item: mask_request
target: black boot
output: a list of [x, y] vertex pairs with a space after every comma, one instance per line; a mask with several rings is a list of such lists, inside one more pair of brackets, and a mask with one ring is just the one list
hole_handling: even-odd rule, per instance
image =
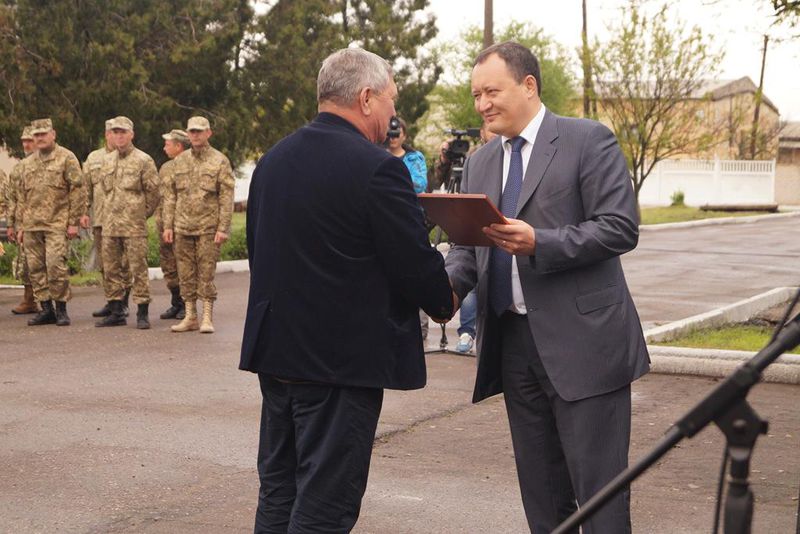
[[110, 302], [106, 302], [104, 306], [100, 309], [93, 312], [92, 315], [94, 317], [107, 317], [111, 312], [110, 306]]
[[111, 313], [100, 321], [96, 322], [94, 326], [98, 327], [121, 326], [127, 324], [127, 320], [122, 312], [122, 301], [114, 300], [108, 302]]
[[150, 329], [150, 325], [148, 317], [149, 304], [146, 303], [142, 304], [138, 304], [137, 315], [137, 329]]
[[28, 321], [28, 325], [31, 326], [54, 324], [56, 323], [56, 315], [53, 308], [52, 302], [50, 300], [41, 302], [41, 311], [34, 317]]
[[129, 287], [125, 292], [122, 302], [122, 313], [124, 317], [128, 317], [129, 315], [129, 299], [131, 291]]
[[56, 301], [55, 310], [56, 322], [57, 326], [69, 326], [71, 323], [70, 319], [67, 313], [66, 305], [66, 301]]
[[184, 305], [182, 300], [180, 296], [180, 292], [179, 288], [171, 288], [170, 290], [172, 295], [171, 300], [171, 305], [165, 312], [160, 315], [160, 319], [166, 320], [167, 319], [178, 319], [178, 314], [184, 311]]

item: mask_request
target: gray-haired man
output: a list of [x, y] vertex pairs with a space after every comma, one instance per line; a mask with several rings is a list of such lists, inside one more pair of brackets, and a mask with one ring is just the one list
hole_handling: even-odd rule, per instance
[[361, 49], [344, 49], [326, 58], [318, 76], [319, 115], [309, 124], [279, 142], [260, 161], [253, 175], [248, 202], [247, 231], [251, 281], [240, 368], [259, 373], [263, 401], [258, 467], [261, 484], [255, 532], [349, 532], [357, 520], [367, 481], [372, 446], [385, 389], [416, 389], [425, 386], [425, 365], [417, 308], [435, 317], [446, 318], [452, 316], [453, 296], [440, 254], [430, 246], [423, 218], [406, 165], [376, 144], [384, 141], [398, 92], [387, 61]]

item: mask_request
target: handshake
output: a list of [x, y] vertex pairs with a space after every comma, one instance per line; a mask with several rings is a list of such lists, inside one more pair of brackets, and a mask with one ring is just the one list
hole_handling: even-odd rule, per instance
[[460, 301], [458, 297], [455, 292], [451, 289], [453, 306], [452, 307], [452, 312], [449, 317], [444, 317], [440, 318], [432, 315], [430, 317], [433, 321], [439, 324], [445, 324], [450, 321], [455, 314], [458, 310], [460, 305]]

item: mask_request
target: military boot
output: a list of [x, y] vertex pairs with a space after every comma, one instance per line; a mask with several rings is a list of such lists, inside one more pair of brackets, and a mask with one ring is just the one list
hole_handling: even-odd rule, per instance
[[128, 289], [126, 289], [122, 302], [121, 300], [122, 306], [122, 313], [124, 317], [128, 317], [129, 315], [129, 299], [131, 291], [129, 287]]
[[165, 312], [160, 315], [160, 319], [166, 320], [167, 319], [181, 319], [184, 317], [177, 317], [184, 309], [184, 304], [180, 296], [180, 292], [179, 288], [171, 288], [170, 290], [172, 294], [171, 305]]
[[25, 285], [23, 299], [16, 307], [11, 310], [13, 314], [19, 315], [24, 314], [38, 313], [39, 310], [33, 295], [33, 290], [31, 285]]
[[145, 303], [143, 304], [138, 304], [137, 313], [137, 329], [150, 329], [150, 325], [148, 316], [149, 312], [149, 304]]
[[105, 327], [126, 325], [127, 321], [123, 312], [122, 305], [122, 301], [118, 300], [113, 300], [109, 302], [109, 306], [111, 313], [100, 321], [95, 323], [95, 327]]
[[56, 323], [56, 317], [51, 300], [41, 302], [41, 311], [33, 318], [28, 321], [28, 325], [31, 326], [54, 324]]
[[68, 326], [72, 323], [67, 313], [66, 305], [66, 301], [56, 301], [55, 306], [55, 310], [56, 322], [57, 326]]
[[180, 323], [171, 327], [171, 331], [176, 332], [185, 332], [199, 329], [198, 319], [197, 318], [196, 304], [195, 300], [190, 302], [185, 302], [185, 317]]
[[203, 311], [201, 323], [199, 329], [200, 333], [214, 333], [214, 327], [212, 322], [213, 308], [213, 301], [209, 300], [203, 300]]
[[110, 315], [111, 314], [111, 310], [110, 301], [107, 301], [104, 306], [100, 309], [93, 312], [92, 311], [92, 316], [95, 317], [106, 317]]

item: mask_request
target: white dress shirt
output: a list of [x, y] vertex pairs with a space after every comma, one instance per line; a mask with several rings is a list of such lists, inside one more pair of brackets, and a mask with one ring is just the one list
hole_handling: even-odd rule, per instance
[[[522, 131], [519, 136], [524, 138], [526, 142], [521, 150], [522, 163], [523, 167], [523, 183], [534, 143], [545, 114], [545, 106], [542, 104], [537, 114]], [[511, 272], [512, 294], [512, 303], [509, 310], [519, 314], [526, 314], [527, 310], [520, 282], [516, 256], [512, 256], [512, 268]], [[501, 135], [501, 144], [503, 148], [503, 164], [502, 185], [504, 190], [510, 166], [511, 150], [510, 138]]]

